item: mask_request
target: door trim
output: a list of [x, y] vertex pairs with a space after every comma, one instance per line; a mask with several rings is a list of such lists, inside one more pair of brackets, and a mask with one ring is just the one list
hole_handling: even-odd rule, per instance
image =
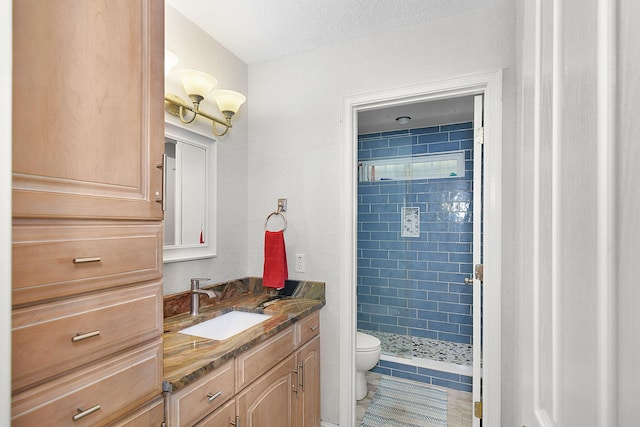
[[339, 402], [348, 402], [339, 408], [340, 426], [351, 426], [355, 419], [355, 351], [356, 311], [357, 207], [357, 115], [360, 111], [415, 102], [429, 101], [466, 95], [481, 94], [485, 95], [484, 200], [484, 271], [483, 370], [484, 425], [500, 425], [501, 403], [500, 368], [501, 364], [501, 231], [502, 188], [502, 70], [469, 75], [408, 87], [344, 97], [342, 111], [343, 135], [341, 187], [342, 191], [341, 234], [340, 297], [340, 325], [350, 325], [339, 330], [340, 352], [340, 365]]

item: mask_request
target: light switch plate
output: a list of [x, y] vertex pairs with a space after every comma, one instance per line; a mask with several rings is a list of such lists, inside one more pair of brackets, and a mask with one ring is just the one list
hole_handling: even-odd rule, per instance
[[296, 254], [295, 257], [295, 271], [300, 273], [304, 273], [305, 271], [305, 255], [303, 254]]

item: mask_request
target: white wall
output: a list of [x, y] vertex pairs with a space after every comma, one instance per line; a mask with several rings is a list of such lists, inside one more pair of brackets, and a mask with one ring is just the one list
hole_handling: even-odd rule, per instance
[[12, 67], [12, 7], [11, 2], [0, 2], [0, 132], [0, 314], [0, 425], [10, 425], [10, 404], [11, 354], [11, 169], [11, 117], [12, 95], [11, 87], [12, 77], [11, 71]]
[[[248, 107], [251, 101], [248, 95], [247, 66], [226, 49], [168, 5], [166, 5], [165, 16], [165, 47], [178, 56], [180, 61], [167, 78], [166, 92], [177, 94], [187, 101], [188, 99], [174, 72], [182, 68], [193, 68], [210, 74], [218, 80], [218, 88], [235, 90], [247, 95], [248, 100], [233, 119], [234, 126], [226, 136], [219, 138], [216, 143], [218, 155], [217, 188], [212, 186], [212, 196], [217, 196], [217, 211], [211, 210], [210, 224], [217, 216], [217, 257], [209, 259], [164, 264], [164, 295], [183, 291], [189, 289], [189, 278], [194, 277], [208, 277], [217, 282], [245, 277], [247, 272], [246, 240], [247, 207]], [[200, 118], [197, 123], [182, 126], [212, 138], [210, 121]], [[206, 100], [200, 105], [203, 110], [222, 117], [214, 103]], [[165, 113], [166, 120], [180, 124], [175, 117]]]
[[[504, 68], [503, 100], [504, 192], [503, 200], [509, 201], [515, 194], [513, 165], [515, 126], [514, 106], [515, 24], [514, 1], [495, 1], [490, 6], [434, 21], [254, 65], [249, 66], [249, 87], [252, 97], [249, 121], [248, 264], [248, 275], [261, 275], [262, 259], [262, 229], [265, 216], [274, 209], [277, 197], [287, 197], [289, 225], [286, 234], [291, 279], [305, 278], [327, 282], [327, 304], [322, 310], [322, 421], [338, 424], [340, 405], [352, 402], [339, 402], [338, 379], [347, 373], [339, 372], [339, 331], [342, 326], [339, 322], [339, 287], [355, 285], [341, 282], [339, 273], [342, 260], [339, 250], [341, 223], [341, 109], [343, 97], [426, 83], [450, 77]], [[513, 359], [511, 343], [515, 301], [509, 293], [503, 300], [503, 336], [504, 360]], [[306, 254], [306, 274], [294, 273], [291, 260], [296, 252]], [[505, 250], [503, 280], [511, 282], [515, 276], [510, 258], [514, 251]], [[506, 211], [503, 235], [513, 235], [513, 214]], [[508, 408], [511, 402], [508, 396], [504, 396], [503, 407]]]

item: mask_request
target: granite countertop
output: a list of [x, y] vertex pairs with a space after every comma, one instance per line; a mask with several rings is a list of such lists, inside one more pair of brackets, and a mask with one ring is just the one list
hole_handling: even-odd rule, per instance
[[[268, 339], [309, 314], [320, 309], [325, 304], [324, 295], [324, 286], [322, 286], [322, 299], [318, 298], [318, 294], [275, 298], [273, 294], [252, 292], [235, 295], [212, 306], [201, 307], [199, 316], [191, 316], [188, 312], [165, 318], [163, 339], [164, 343], [164, 372], [163, 391], [177, 391], [202, 377], [220, 366], [240, 353]], [[273, 315], [263, 322], [225, 340], [220, 341], [183, 334], [176, 332], [190, 326], [213, 318], [232, 310], [248, 311]]]

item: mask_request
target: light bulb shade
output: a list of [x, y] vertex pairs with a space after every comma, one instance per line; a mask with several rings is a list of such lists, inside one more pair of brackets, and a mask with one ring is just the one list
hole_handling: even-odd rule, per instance
[[214, 90], [210, 95], [216, 102], [221, 112], [230, 112], [234, 114], [238, 111], [240, 107], [246, 100], [245, 96], [237, 92], [229, 90]]
[[189, 95], [197, 95], [203, 98], [213, 89], [217, 86], [217, 80], [208, 74], [200, 71], [188, 69], [179, 70], [179, 77], [188, 96]]
[[164, 60], [165, 68], [165, 78], [174, 66], [175, 67], [178, 64], [179, 60], [177, 56], [173, 53], [170, 51], [165, 49], [165, 56]]

